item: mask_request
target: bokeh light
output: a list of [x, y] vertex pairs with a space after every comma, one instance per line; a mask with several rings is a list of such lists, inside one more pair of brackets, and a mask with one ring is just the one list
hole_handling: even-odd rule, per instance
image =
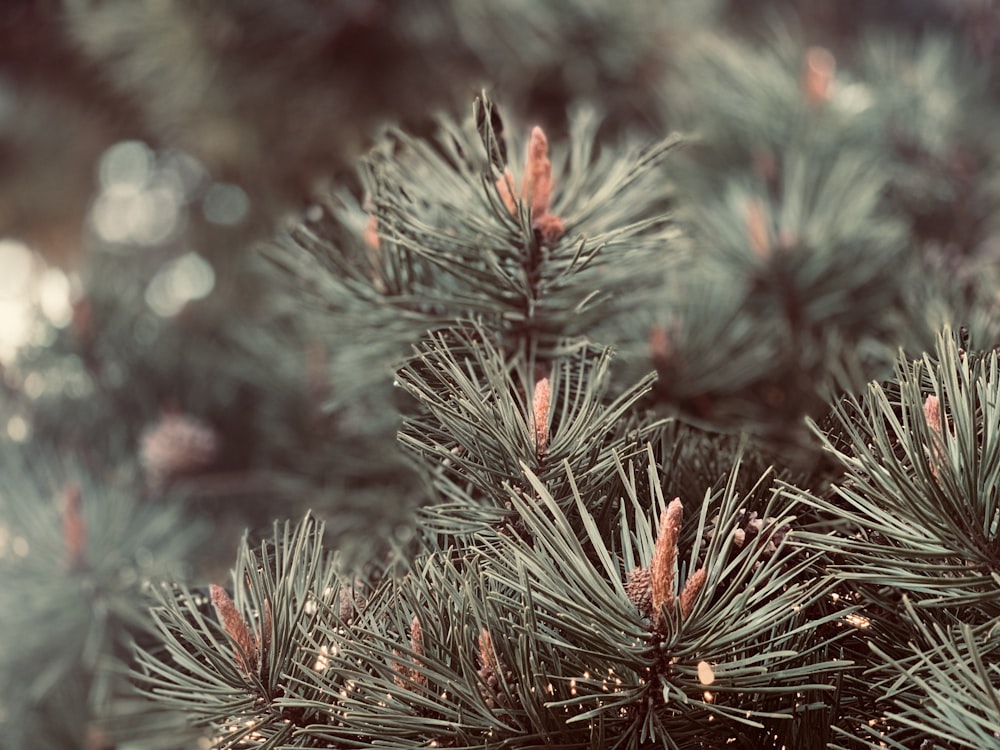
[[210, 294], [215, 284], [215, 273], [210, 264], [197, 253], [190, 252], [166, 264], [156, 275], [147, 287], [145, 297], [147, 303], [154, 312], [163, 317], [169, 317], [177, 314], [191, 301], [203, 298]]
[[202, 204], [203, 213], [207, 221], [224, 226], [234, 226], [240, 224], [248, 215], [250, 206], [249, 199], [245, 191], [235, 184], [219, 182], [212, 185], [207, 189]]
[[0, 268], [4, 269], [0, 277], [0, 363], [12, 360], [18, 349], [31, 338], [33, 317], [31, 308], [32, 278], [35, 266], [35, 257], [29, 247], [16, 239], [0, 239]]
[[196, 158], [175, 149], [158, 154], [141, 141], [127, 140], [113, 145], [102, 155], [98, 168], [98, 181], [101, 189], [91, 209], [90, 222], [99, 239], [111, 246], [160, 246], [175, 238], [184, 228], [187, 217], [187, 205], [200, 191], [207, 178], [206, 170]]
[[22, 242], [12, 239], [1, 239], [0, 244], [0, 291], [0, 299], [5, 299], [21, 297], [29, 285], [33, 268], [34, 256], [29, 247]]
[[139, 191], [148, 184], [152, 177], [154, 169], [154, 155], [150, 148], [140, 141], [130, 140], [117, 143], [106, 150], [100, 160], [98, 170], [100, 184], [104, 190], [112, 190], [125, 187], [132, 187]]
[[53, 326], [60, 328], [67, 326], [72, 320], [73, 315], [72, 302], [72, 287], [69, 277], [58, 268], [51, 267], [43, 270], [38, 281], [38, 302], [42, 313]]

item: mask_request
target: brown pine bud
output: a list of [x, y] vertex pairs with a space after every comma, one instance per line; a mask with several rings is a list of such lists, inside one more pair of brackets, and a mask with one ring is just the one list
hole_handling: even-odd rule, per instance
[[[394, 673], [393, 677], [393, 681], [396, 686], [402, 689], [406, 689], [408, 684], [408, 678], [412, 672], [402, 661], [391, 660], [390, 665]], [[399, 650], [393, 648], [392, 653], [394, 657], [400, 658], [402, 655]]]
[[339, 595], [338, 614], [340, 619], [345, 622], [349, 622], [353, 617], [355, 610], [355, 604], [353, 591], [351, 587], [345, 585], [340, 588]]
[[491, 635], [487, 629], [483, 628], [478, 638], [479, 656], [481, 668], [480, 674], [492, 677], [499, 674], [499, 666], [497, 657], [493, 647]]
[[422, 630], [418, 616], [415, 615], [412, 620], [411, 625], [411, 648], [416, 655], [421, 656], [424, 654], [423, 639]]
[[[393, 661], [390, 666], [398, 674], [394, 678], [395, 684], [401, 688], [406, 688], [408, 684], [427, 685], [427, 676], [419, 670], [420, 663], [416, 658], [424, 655], [424, 645], [422, 629], [418, 616], [415, 615], [411, 622], [410, 644], [414, 657], [411, 657], [411, 663], [415, 666], [409, 666], [401, 662]], [[398, 657], [402, 656], [398, 650], [393, 649], [393, 654]]]
[[928, 450], [930, 458], [930, 469], [935, 479], [939, 479], [940, 468], [945, 464], [944, 432], [948, 427], [947, 417], [943, 413], [942, 406], [938, 397], [932, 394], [927, 396], [924, 403], [923, 411], [925, 420], [931, 431], [931, 444]]
[[680, 606], [682, 619], [686, 619], [690, 615], [698, 596], [704, 585], [708, 574], [704, 568], [700, 568], [691, 575], [687, 580], [680, 596]]
[[739, 549], [743, 547], [746, 541], [746, 530], [738, 528], [733, 530], [733, 543], [735, 547]]
[[[425, 653], [422, 629], [420, 622], [416, 614], [411, 621], [411, 648], [415, 655], [422, 657]], [[420, 669], [419, 661], [414, 660], [414, 667], [410, 671], [411, 678], [417, 685], [426, 685], [427, 681], [426, 675]]]
[[675, 498], [661, 515], [658, 535], [656, 540], [651, 568], [653, 621], [656, 626], [662, 626], [663, 609], [674, 603], [674, 580], [677, 555], [677, 547], [683, 514], [683, 507], [679, 498]]
[[225, 590], [216, 584], [211, 584], [210, 589], [211, 601], [224, 630], [234, 645], [235, 660], [238, 667], [245, 675], [257, 672], [258, 666], [257, 638], [253, 636], [246, 622]]
[[478, 646], [480, 667], [478, 671], [478, 675], [481, 682], [480, 687], [480, 693], [486, 705], [491, 708], [496, 708], [499, 701], [498, 691], [501, 677], [501, 665], [494, 648], [491, 636], [488, 630], [483, 628], [478, 638]]

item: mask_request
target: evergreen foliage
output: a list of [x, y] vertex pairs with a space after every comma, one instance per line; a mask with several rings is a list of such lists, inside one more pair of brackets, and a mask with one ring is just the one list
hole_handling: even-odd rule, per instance
[[[395, 747], [705, 749], [1000, 748], [1000, 355], [996, 352], [997, 10], [987, 3], [921, 2], [597, 3], [355, 1], [94, 3], [19, 3], [0, 30], [47, 40], [36, 77], [25, 74], [23, 43], [0, 51], [0, 147], [14, 155], [3, 171], [0, 228], [39, 250], [24, 273], [62, 281], [73, 300], [61, 313], [41, 298], [32, 332], [0, 371], [0, 574], [0, 749], [167, 750]], [[77, 126], [61, 162], [95, 173], [97, 183], [31, 203], [53, 185], [39, 155], [62, 130], [56, 114]], [[28, 252], [3, 239], [0, 260]], [[14, 102], [23, 114], [14, 128], [3, 106]]]

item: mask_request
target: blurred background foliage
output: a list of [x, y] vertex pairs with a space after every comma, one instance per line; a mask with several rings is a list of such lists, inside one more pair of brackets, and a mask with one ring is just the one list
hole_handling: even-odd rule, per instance
[[[509, 123], [543, 123], [554, 142], [568, 131], [569, 115], [588, 105], [598, 113], [598, 143], [661, 137], [673, 129], [692, 136], [670, 167], [677, 221], [691, 266], [627, 316], [609, 319], [600, 335], [622, 353], [625, 379], [656, 366], [660, 403], [711, 429], [745, 428], [772, 438], [800, 430], [800, 416], [819, 410], [832, 356], [848, 351], [871, 363], [888, 361], [881, 343], [926, 349], [943, 319], [954, 316], [987, 341], [995, 302], [983, 279], [995, 272], [996, 134], [990, 119], [995, 110], [998, 10], [987, 0], [822, 1], [565, 3], [362, 0], [214, 3], [197, 0], [11, 0], [0, 11], [0, 234], [4, 423], [10, 439], [75, 455], [91, 466], [146, 465], [167, 448], [194, 455], [182, 489], [219, 521], [238, 527], [268, 523], [276, 510], [316, 504], [334, 509], [348, 535], [368, 522], [373, 501], [389, 530], [401, 522], [413, 497], [410, 475], [393, 448], [399, 406], [389, 371], [407, 351], [408, 334], [382, 316], [383, 344], [356, 347], [359, 330], [372, 330], [371, 312], [345, 293], [307, 304], [256, 250], [301, 223], [322, 225], [353, 200], [353, 231], [362, 232], [364, 191], [353, 166], [387, 121], [431, 134], [438, 113], [462, 114], [482, 87], [492, 92]], [[796, 319], [795, 300], [781, 298], [789, 279], [827, 300], [823, 320]], [[148, 492], [172, 491], [178, 484], [153, 477]], [[721, 367], [743, 351], [746, 367]]]

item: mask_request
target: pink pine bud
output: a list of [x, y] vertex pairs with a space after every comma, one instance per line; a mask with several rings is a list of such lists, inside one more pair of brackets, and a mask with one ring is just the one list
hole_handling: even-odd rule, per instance
[[376, 214], [369, 214], [363, 233], [363, 240], [368, 248], [374, 250], [378, 250], [380, 246], [380, 240], [378, 230], [378, 222]]
[[532, 403], [531, 428], [531, 438], [537, 456], [543, 456], [547, 450], [549, 439], [549, 413], [551, 397], [551, 390], [548, 376], [539, 379], [535, 385]]
[[548, 156], [548, 142], [543, 130], [536, 125], [531, 131], [524, 180], [522, 188], [522, 197], [528, 201], [533, 216], [540, 217], [548, 212], [552, 191], [552, 166]]
[[753, 200], [748, 205], [746, 211], [746, 226], [749, 245], [755, 256], [763, 260], [769, 258], [771, 254], [771, 248], [770, 233], [768, 227], [768, 219], [765, 207], [759, 200]]
[[927, 424], [935, 433], [942, 434], [942, 421], [941, 408], [939, 398], [935, 395], [928, 395], [925, 400], [923, 408], [924, 416]]
[[811, 47], [806, 53], [803, 69], [802, 84], [806, 99], [813, 106], [821, 105], [830, 100], [836, 73], [836, 60], [830, 51], [821, 47]]

